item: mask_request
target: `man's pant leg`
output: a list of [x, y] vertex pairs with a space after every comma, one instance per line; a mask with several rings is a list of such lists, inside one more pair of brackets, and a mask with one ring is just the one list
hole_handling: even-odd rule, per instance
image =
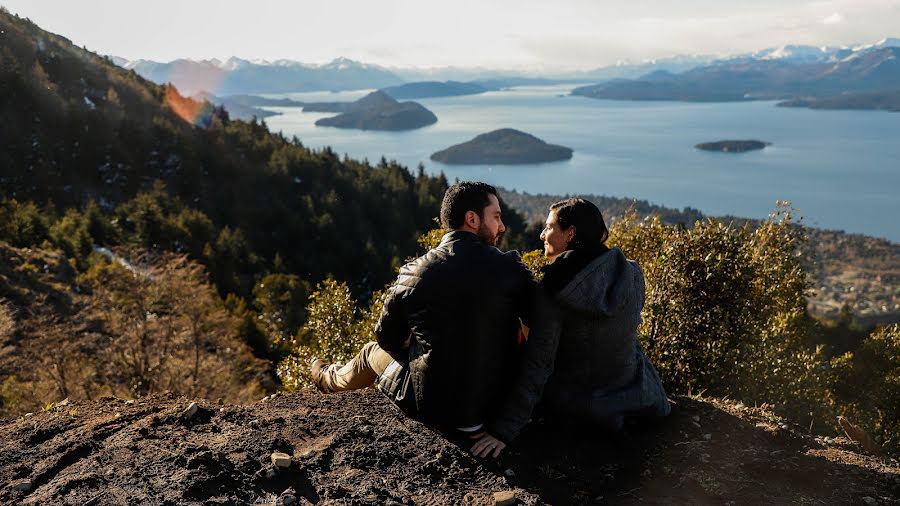
[[368, 342], [356, 356], [345, 365], [341, 366], [336, 364], [328, 367], [325, 371], [323, 381], [328, 389], [333, 392], [362, 389], [373, 385], [378, 378], [390, 364], [395, 359], [383, 350], [374, 342]]

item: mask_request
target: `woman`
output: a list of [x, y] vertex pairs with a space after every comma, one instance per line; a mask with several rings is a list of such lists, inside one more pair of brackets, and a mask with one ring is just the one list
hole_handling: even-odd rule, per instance
[[540, 399], [550, 414], [583, 420], [615, 430], [621, 429], [625, 415], [666, 416], [671, 410], [658, 375], [637, 340], [637, 330], [644, 301], [645, 287], [642, 272], [635, 262], [627, 260], [620, 249], [606, 247], [608, 231], [599, 208], [587, 200], [572, 198], [552, 205], [541, 238], [544, 243], [544, 255], [552, 261], [543, 269], [544, 274], [536, 301], [534, 325], [527, 342], [520, 372], [509, 399], [491, 426], [490, 434], [480, 438], [471, 449], [476, 456], [498, 455], [505, 445], [520, 433]]

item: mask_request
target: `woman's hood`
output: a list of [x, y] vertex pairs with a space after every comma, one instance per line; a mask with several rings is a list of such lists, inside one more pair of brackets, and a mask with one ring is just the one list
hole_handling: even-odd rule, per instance
[[562, 306], [575, 311], [599, 316], [603, 315], [607, 316], [615, 314], [625, 306], [634, 303], [638, 299], [638, 304], [643, 305], [645, 287], [642, 272], [636, 263], [628, 260], [619, 248], [613, 248], [596, 258], [577, 274], [555, 297]]

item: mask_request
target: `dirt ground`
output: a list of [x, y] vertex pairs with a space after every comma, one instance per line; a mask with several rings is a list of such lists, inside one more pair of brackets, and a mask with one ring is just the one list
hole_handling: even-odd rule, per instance
[[[434, 429], [405, 417], [375, 391], [327, 395], [304, 393], [274, 396], [248, 406], [222, 405], [198, 399], [196, 413], [186, 416], [191, 400], [164, 394], [133, 401], [109, 398], [91, 402], [68, 402], [21, 418], [0, 420], [0, 504], [103, 504], [434, 504], [496, 504], [496, 493], [510, 492], [519, 504], [900, 504], [900, 464], [865, 455], [849, 440], [816, 438], [785, 424], [769, 412], [732, 402], [679, 397], [669, 419], [649, 426], [629, 425], [623, 434], [608, 435], [586, 428], [539, 420], [497, 460], [478, 460]], [[270, 455], [278, 450], [291, 456], [289, 467], [274, 467]]]

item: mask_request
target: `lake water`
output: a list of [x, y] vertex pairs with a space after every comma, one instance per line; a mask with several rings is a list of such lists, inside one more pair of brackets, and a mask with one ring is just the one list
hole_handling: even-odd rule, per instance
[[[302, 113], [299, 108], [271, 108], [285, 114], [266, 118], [270, 129], [299, 137], [305, 146], [317, 148], [329, 145], [338, 153], [375, 163], [383, 156], [414, 169], [420, 161], [430, 173], [444, 172], [452, 183], [455, 178], [481, 180], [510, 189], [535, 193], [564, 194], [579, 193], [635, 198], [674, 208], [690, 206], [709, 214], [763, 218], [773, 211], [777, 200], [790, 200], [809, 225], [900, 240], [900, 113], [868, 111], [822, 111], [775, 107], [773, 102], [723, 103], [636, 102], [597, 100], [566, 95], [572, 86], [521, 87], [478, 95], [417, 100], [438, 115], [437, 124], [409, 132], [378, 132], [316, 127], [314, 121], [334, 114]], [[525, 131], [551, 143], [573, 148], [573, 159], [563, 162], [514, 166], [453, 166], [430, 161], [429, 154], [503, 126]], [[764, 150], [739, 154], [705, 152], [692, 147], [697, 143], [724, 139], [757, 139], [773, 143]], [[280, 95], [303, 101], [353, 101], [365, 95], [366, 91], [334, 93], [303, 93]]]

